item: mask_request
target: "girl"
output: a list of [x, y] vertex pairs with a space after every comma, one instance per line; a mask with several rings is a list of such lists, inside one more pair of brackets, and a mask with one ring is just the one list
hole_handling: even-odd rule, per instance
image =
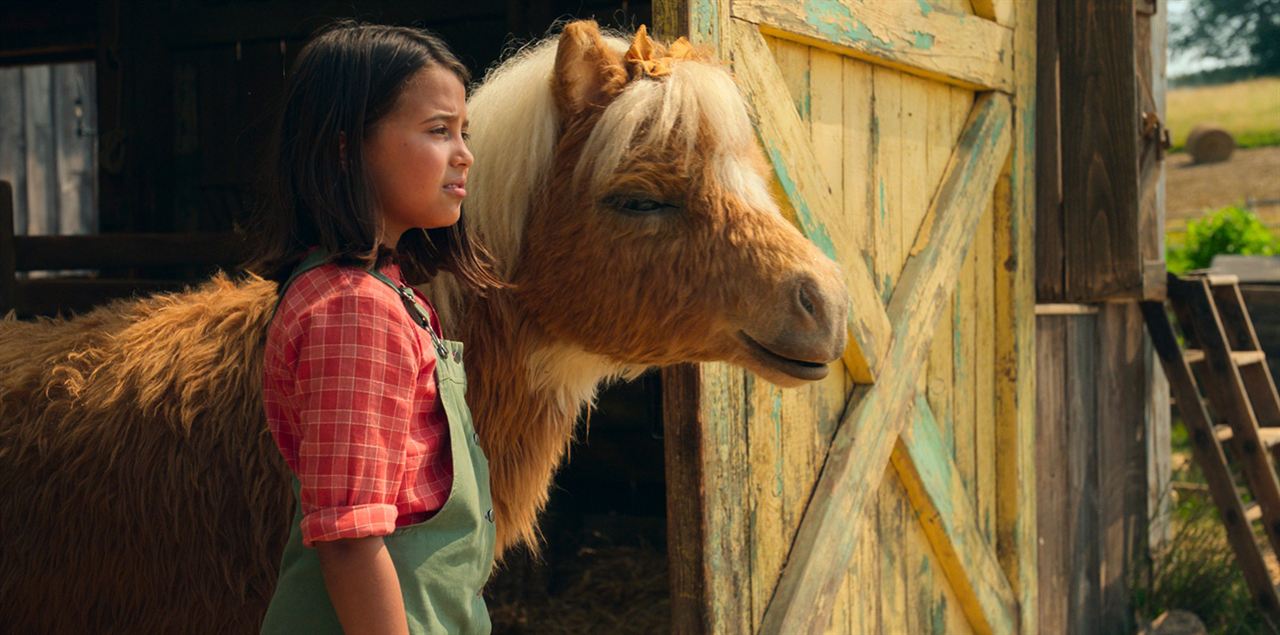
[[426, 299], [411, 288], [445, 269], [474, 291], [500, 287], [487, 252], [468, 235], [460, 213], [471, 156], [466, 145], [465, 68], [439, 39], [417, 29], [344, 23], [328, 28], [301, 51], [290, 78], [273, 152], [274, 188], [260, 234], [264, 242], [250, 268], [281, 283], [281, 297], [268, 332], [264, 366], [264, 403], [271, 432], [293, 476], [298, 505], [276, 588], [263, 625], [263, 633], [488, 633], [490, 626], [481, 591], [493, 561], [494, 528], [487, 469], [465, 402], [460, 343], [442, 340], [438, 320]]

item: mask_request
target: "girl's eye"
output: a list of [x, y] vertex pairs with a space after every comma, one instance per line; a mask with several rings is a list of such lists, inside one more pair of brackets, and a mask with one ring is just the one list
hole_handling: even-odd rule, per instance
[[461, 134], [463, 140], [469, 142], [471, 138], [471, 133], [467, 131], [463, 131]]
[[633, 215], [650, 215], [662, 213], [676, 209], [675, 205], [652, 199], [623, 197], [615, 197], [607, 201], [611, 206], [623, 213]]
[[439, 134], [448, 135], [449, 131], [447, 127], [441, 126], [431, 130], [430, 132], [434, 134]]

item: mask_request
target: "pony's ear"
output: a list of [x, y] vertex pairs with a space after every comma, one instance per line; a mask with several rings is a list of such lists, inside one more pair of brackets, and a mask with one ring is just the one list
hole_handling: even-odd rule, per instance
[[566, 118], [575, 116], [594, 108], [604, 108], [622, 91], [627, 81], [627, 73], [619, 55], [609, 48], [602, 38], [595, 21], [585, 20], [568, 24], [560, 36], [554, 71], [554, 90], [557, 106]]

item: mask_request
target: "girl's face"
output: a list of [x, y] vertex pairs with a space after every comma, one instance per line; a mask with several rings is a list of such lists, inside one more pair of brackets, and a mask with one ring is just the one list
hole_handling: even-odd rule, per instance
[[449, 226], [457, 222], [465, 192], [465, 181], [473, 158], [465, 143], [467, 126], [464, 86], [454, 74], [444, 68], [429, 66], [417, 72], [406, 84], [391, 111], [374, 124], [365, 141], [365, 159], [384, 226], [383, 243], [394, 248], [404, 230], [417, 228], [429, 229]]

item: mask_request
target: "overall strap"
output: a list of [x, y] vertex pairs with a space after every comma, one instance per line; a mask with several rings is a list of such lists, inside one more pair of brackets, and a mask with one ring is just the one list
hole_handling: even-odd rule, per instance
[[426, 330], [430, 336], [434, 347], [440, 355], [444, 356], [444, 348], [440, 338], [431, 325], [429, 313], [417, 300], [412, 288], [406, 285], [400, 285], [379, 271], [368, 269], [368, 273], [396, 291], [414, 322]]
[[327, 263], [330, 259], [329, 254], [322, 249], [315, 249], [308, 254], [295, 268], [287, 280], [279, 286], [277, 293], [277, 300], [273, 309], [273, 315], [277, 310], [287, 290], [294, 280], [307, 271], [315, 268]]

